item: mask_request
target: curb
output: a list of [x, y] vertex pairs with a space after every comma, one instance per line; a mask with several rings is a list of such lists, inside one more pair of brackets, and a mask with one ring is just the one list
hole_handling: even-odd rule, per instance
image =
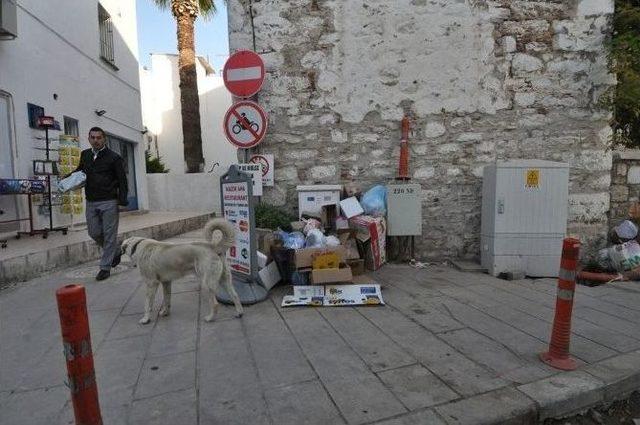
[[[101, 258], [101, 252], [98, 246], [91, 240], [86, 240], [68, 245], [56, 247], [47, 250], [19, 256], [0, 261], [0, 290], [9, 284], [24, 281], [38, 277], [48, 272], [54, 271]], [[118, 239], [122, 240], [132, 236], [138, 236], [161, 240], [194, 230], [201, 229], [209, 218], [210, 214], [196, 216], [155, 225], [118, 234]]]
[[374, 422], [379, 425], [391, 425], [427, 423], [436, 425], [537, 425], [549, 418], [562, 418], [582, 413], [603, 403], [608, 403], [625, 398], [632, 392], [640, 390], [640, 350], [624, 353], [581, 368], [571, 372], [562, 372], [540, 380], [525, 384], [505, 387], [467, 398], [451, 402], [423, 410], [413, 412]]

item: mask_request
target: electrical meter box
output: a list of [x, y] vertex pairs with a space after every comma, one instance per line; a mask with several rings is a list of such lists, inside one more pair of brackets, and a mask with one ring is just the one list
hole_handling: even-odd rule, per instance
[[483, 180], [481, 231], [481, 264], [491, 275], [498, 276], [501, 272], [520, 271], [529, 276], [542, 277], [556, 277], [559, 270], [563, 239], [566, 233], [568, 210], [568, 196], [569, 164], [538, 160], [514, 160], [490, 165], [484, 168]]
[[387, 185], [387, 234], [390, 236], [413, 236], [422, 234], [422, 216], [421, 193], [421, 186], [418, 184], [407, 184], [398, 183]]

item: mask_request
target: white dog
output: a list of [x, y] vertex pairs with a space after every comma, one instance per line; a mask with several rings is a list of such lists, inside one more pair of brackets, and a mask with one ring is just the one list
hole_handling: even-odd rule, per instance
[[232, 283], [232, 275], [225, 256], [227, 250], [235, 241], [235, 230], [232, 224], [221, 218], [210, 220], [205, 226], [204, 230], [206, 242], [196, 242], [180, 244], [176, 244], [138, 237], [130, 237], [121, 244], [122, 254], [128, 255], [138, 267], [146, 285], [146, 291], [145, 314], [139, 322], [143, 324], [149, 323], [155, 296], [158, 286], [162, 283], [163, 291], [163, 302], [159, 313], [160, 317], [170, 314], [171, 298], [171, 282], [188, 274], [195, 273], [202, 281], [203, 286], [208, 290], [210, 312], [205, 318], [206, 322], [214, 320], [218, 307], [216, 296], [218, 286], [221, 281], [233, 300], [238, 318], [243, 315], [243, 308]]

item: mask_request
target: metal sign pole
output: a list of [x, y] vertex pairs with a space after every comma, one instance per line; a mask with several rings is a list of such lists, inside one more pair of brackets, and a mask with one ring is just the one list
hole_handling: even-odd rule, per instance
[[[233, 284], [238, 294], [242, 304], [254, 304], [267, 298], [267, 290], [259, 284], [257, 256], [257, 250], [254, 209], [254, 203], [252, 191], [252, 175], [239, 171], [235, 165], [231, 165], [228, 172], [220, 177], [220, 188], [221, 206], [224, 218], [233, 223], [236, 230], [236, 241], [227, 255], [227, 261], [231, 262]], [[220, 302], [227, 304], [234, 303], [222, 284], [219, 286], [217, 298]]]

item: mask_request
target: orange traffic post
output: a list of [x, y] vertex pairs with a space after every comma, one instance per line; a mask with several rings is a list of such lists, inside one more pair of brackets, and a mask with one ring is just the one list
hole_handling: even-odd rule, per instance
[[400, 155], [398, 177], [400, 179], [405, 179], [405, 180], [409, 178], [409, 171], [408, 166], [409, 158], [408, 141], [410, 125], [409, 119], [405, 116], [402, 120], [402, 136], [400, 146]]
[[81, 285], [72, 284], [59, 288], [56, 292], [62, 335], [64, 352], [68, 374], [68, 383], [71, 393], [76, 425], [102, 425], [94, 367], [86, 302], [85, 288]]
[[580, 248], [580, 241], [573, 238], [565, 238], [563, 242], [562, 256], [558, 280], [558, 286], [555, 315], [553, 325], [551, 339], [548, 351], [540, 354], [541, 360], [555, 368], [563, 370], [575, 370], [577, 367], [576, 361], [570, 357], [569, 351], [571, 328], [571, 322], [575, 285], [576, 272]]

